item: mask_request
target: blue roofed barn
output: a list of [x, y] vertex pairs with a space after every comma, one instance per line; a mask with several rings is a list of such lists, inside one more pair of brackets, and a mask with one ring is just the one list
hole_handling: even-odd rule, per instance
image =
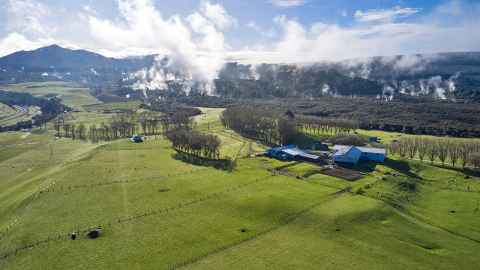
[[362, 153], [361, 159], [363, 160], [380, 162], [384, 162], [386, 157], [386, 149], [367, 147], [357, 147]]
[[360, 160], [380, 162], [384, 162], [386, 157], [386, 150], [380, 148], [362, 147], [352, 146], [338, 145], [333, 146], [333, 161], [337, 163], [344, 163], [356, 165]]
[[343, 163], [356, 165], [360, 159], [362, 154], [362, 152], [357, 148], [353, 146], [349, 146], [337, 145], [333, 148], [334, 153], [333, 154], [333, 161], [336, 163]]

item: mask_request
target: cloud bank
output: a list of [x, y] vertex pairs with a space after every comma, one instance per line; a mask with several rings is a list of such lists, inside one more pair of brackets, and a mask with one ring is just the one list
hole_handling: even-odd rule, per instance
[[[72, 48], [83, 48], [116, 57], [156, 53], [170, 56], [173, 65], [187, 70], [192, 77], [207, 80], [214, 78], [217, 70], [226, 59], [252, 63], [268, 62], [277, 63], [297, 63], [340, 60], [376, 56], [388, 56], [401, 54], [434, 53], [452, 51], [480, 51], [480, 32], [474, 30], [480, 29], [480, 4], [457, 0], [447, 1], [428, 11], [402, 6], [395, 6], [389, 9], [371, 9], [352, 12], [339, 12], [339, 17], [351, 18], [350, 24], [325, 23], [320, 20], [307, 24], [301, 23], [298, 19], [282, 15], [272, 18], [271, 25], [261, 25], [254, 20], [240, 22], [220, 4], [204, 0], [199, 0], [199, 6], [189, 14], [165, 16], [154, 4], [153, 0], [115, 0], [118, 8], [116, 17], [105, 18], [95, 10], [95, 6], [88, 6], [74, 13], [55, 6], [47, 6], [36, 0], [7, 0], [5, 7], [7, 19], [7, 34], [0, 38], [0, 56], [22, 49], [32, 49], [53, 43]], [[245, 47], [232, 48], [226, 38], [226, 33], [247, 27], [257, 38]], [[302, 6], [307, 1], [297, 0], [272, 0], [268, 2], [279, 7]]]
[[[472, 30], [480, 28], [480, 22], [477, 18], [480, 14], [480, 4], [463, 4], [459, 1], [452, 1], [436, 7], [431, 13], [422, 13], [419, 9], [395, 7], [388, 10], [371, 10], [363, 11], [359, 10], [355, 12], [356, 23], [346, 26], [316, 22], [309, 25], [303, 25], [297, 19], [284, 16], [279, 16], [272, 19], [281, 33], [281, 38], [268, 47], [263, 46], [261, 50], [249, 49], [233, 52], [230, 59], [247, 62], [302, 63], [324, 61], [331, 61], [378, 56], [387, 56], [424, 53], [429, 54], [444, 52], [463, 51], [480, 51], [480, 32]], [[402, 20], [415, 14], [415, 20]]]

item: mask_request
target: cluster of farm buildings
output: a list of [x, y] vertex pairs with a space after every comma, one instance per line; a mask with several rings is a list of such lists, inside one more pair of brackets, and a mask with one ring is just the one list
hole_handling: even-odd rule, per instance
[[267, 151], [266, 155], [273, 158], [286, 161], [297, 160], [318, 163], [330, 160], [334, 163], [343, 164], [355, 165], [360, 161], [365, 161], [384, 162], [386, 158], [386, 150], [381, 148], [365, 147], [341, 145], [337, 145], [333, 146], [332, 151], [328, 151], [328, 147], [322, 151], [319, 151], [318, 154], [313, 154], [301, 149], [294, 145], [288, 145], [279, 147], [272, 148]]

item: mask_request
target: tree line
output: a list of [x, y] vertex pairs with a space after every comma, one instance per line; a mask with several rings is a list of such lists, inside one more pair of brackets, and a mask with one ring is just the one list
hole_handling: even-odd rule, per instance
[[342, 134], [348, 134], [355, 131], [359, 126], [358, 122], [354, 120], [325, 118], [303, 116], [296, 119], [298, 127], [308, 133], [318, 134], [329, 134], [333, 135]]
[[57, 117], [53, 123], [55, 131], [55, 136], [70, 138], [73, 140], [89, 140], [93, 142], [104, 141], [109, 141], [118, 139], [131, 137], [135, 134], [142, 132], [142, 134], [149, 136], [164, 134], [172, 130], [185, 129], [193, 129], [193, 122], [188, 112], [178, 111], [178, 112], [161, 115], [153, 112], [146, 112], [140, 113], [126, 112], [117, 114], [107, 123], [103, 122], [98, 124], [85, 125], [84, 123], [75, 124], [66, 120], [69, 114], [63, 114]]
[[222, 112], [221, 119], [222, 124], [226, 127], [236, 131], [246, 137], [254, 139], [270, 145], [287, 144], [294, 142], [296, 137], [302, 133], [327, 134], [347, 134], [355, 130], [358, 126], [357, 121], [340, 119], [324, 119], [316, 117], [308, 117], [304, 116], [296, 117], [290, 110], [283, 114], [264, 106], [243, 105], [231, 106]]
[[460, 165], [463, 167], [470, 166], [480, 168], [480, 142], [476, 142], [467, 140], [458, 140], [440, 139], [420, 137], [410, 137], [408, 138], [403, 138], [388, 145], [389, 152], [394, 155], [398, 155], [402, 158], [406, 158], [413, 159], [417, 158], [422, 161], [429, 161], [432, 163], [439, 161], [444, 165], [449, 162], [453, 167]]
[[[292, 132], [292, 125], [289, 125], [285, 122], [279, 125], [277, 116], [270, 110], [256, 106], [241, 105], [239, 106], [232, 106], [223, 111], [220, 117], [222, 123], [225, 127], [236, 131], [245, 137], [257, 140], [270, 145], [279, 144], [281, 140], [280, 132]], [[295, 130], [295, 126], [293, 126], [293, 130]]]
[[4, 126], [0, 126], [0, 132], [5, 131], [14, 131], [24, 129], [29, 129], [35, 126], [40, 126], [45, 124], [52, 119], [53, 119], [58, 115], [66, 111], [70, 111], [71, 109], [61, 103], [61, 100], [55, 97], [47, 98], [36, 97], [28, 93], [20, 93], [5, 91], [0, 91], [0, 102], [10, 106], [16, 105], [21, 106], [36, 106], [40, 108], [41, 114], [33, 116], [31, 120], [23, 121], [17, 123], [12, 125]]
[[213, 135], [203, 134], [197, 131], [189, 129], [183, 128], [179, 128], [168, 131], [165, 135], [167, 139], [172, 142], [172, 146], [177, 150], [185, 153], [199, 157], [211, 159], [220, 159], [220, 150], [219, 152], [221, 141], [217, 136]]

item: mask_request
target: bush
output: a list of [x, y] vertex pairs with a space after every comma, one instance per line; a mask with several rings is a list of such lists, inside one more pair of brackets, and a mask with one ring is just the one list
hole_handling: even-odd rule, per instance
[[362, 195], [366, 193], [364, 189], [363, 188], [359, 188], [356, 192], [357, 195]]

